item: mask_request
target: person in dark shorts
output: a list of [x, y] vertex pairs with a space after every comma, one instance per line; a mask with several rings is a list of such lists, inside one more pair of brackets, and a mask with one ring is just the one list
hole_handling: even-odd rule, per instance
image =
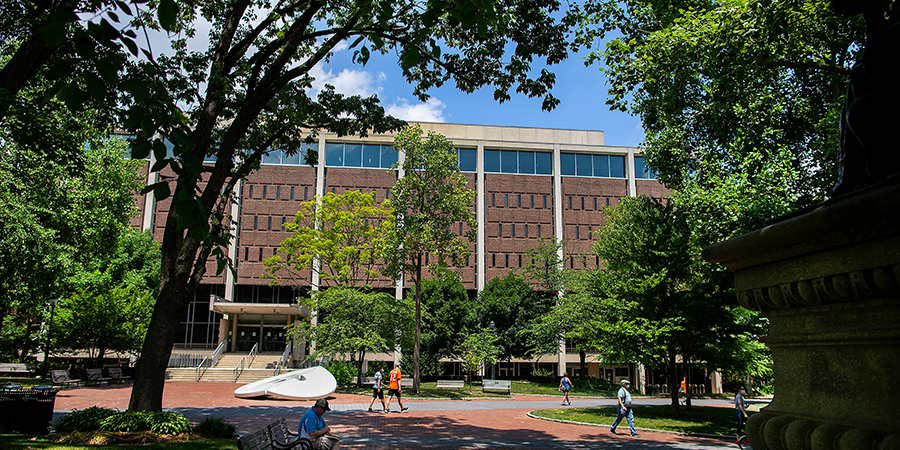
[[400, 381], [402, 377], [399, 364], [396, 364], [394, 369], [389, 374], [389, 388], [387, 404], [384, 412], [389, 412], [389, 407], [391, 399], [396, 395], [399, 404], [402, 412], [408, 410], [408, 408], [404, 407], [402, 402]]
[[368, 411], [371, 412], [373, 411], [372, 407], [376, 398], [380, 399], [382, 405], [383, 411], [387, 411], [387, 406], [385, 405], [383, 389], [383, 376], [382, 374], [383, 368], [379, 367], [378, 371], [376, 372], [374, 377], [375, 379], [373, 387], [373, 394]]

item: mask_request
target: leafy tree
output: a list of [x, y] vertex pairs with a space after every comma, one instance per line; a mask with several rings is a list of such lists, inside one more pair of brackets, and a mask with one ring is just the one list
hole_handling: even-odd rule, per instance
[[[470, 299], [458, 273], [450, 270], [442, 270], [432, 267], [431, 272], [436, 276], [422, 281], [422, 326], [420, 348], [421, 353], [420, 368], [423, 375], [439, 375], [442, 370], [441, 358], [454, 356], [454, 349], [458, 348], [465, 338], [465, 330], [474, 328], [476, 324], [475, 307], [476, 303]], [[415, 299], [415, 291], [408, 293]]]
[[303, 277], [304, 273], [318, 274], [322, 285], [339, 285], [368, 284], [379, 275], [379, 252], [386, 234], [393, 226], [389, 208], [375, 204], [375, 193], [362, 193], [358, 191], [347, 191], [341, 194], [330, 193], [320, 198], [302, 203], [294, 221], [285, 225], [285, 229], [293, 234], [282, 242], [277, 254], [265, 260], [267, 270], [265, 276], [272, 278], [274, 283], [281, 283]]
[[[111, 288], [83, 288], [66, 298], [62, 299], [57, 307], [58, 312], [55, 327], [57, 334], [54, 340], [54, 347], [76, 350], [87, 350], [90, 357], [96, 359], [98, 366], [108, 351], [136, 354], [144, 340], [154, 301], [152, 291], [128, 286], [123, 283]], [[97, 285], [103, 284], [98, 280]]]
[[[472, 239], [476, 226], [472, 211], [475, 192], [467, 188], [467, 179], [460, 173], [457, 163], [457, 154], [452, 143], [444, 137], [430, 131], [423, 141], [421, 128], [417, 126], [404, 129], [395, 138], [394, 148], [402, 152], [401, 175], [391, 190], [391, 201], [396, 217], [394, 221], [395, 227], [388, 236], [386, 244], [386, 273], [394, 277], [407, 273], [412, 275], [415, 288], [415, 331], [413, 357], [413, 390], [419, 392], [421, 325], [422, 270], [429, 264], [426, 260], [427, 255], [434, 258], [430, 263], [441, 266], [449, 262], [457, 266], [463, 265], [468, 252], [468, 242]], [[451, 226], [463, 222], [469, 228], [465, 239], [452, 231]]]
[[723, 173], [742, 173], [753, 183], [771, 162], [789, 166], [794, 176], [780, 181], [791, 184], [793, 209], [821, 200], [835, 178], [840, 110], [847, 84], [847, 76], [865, 41], [863, 18], [837, 15], [827, 0], [747, 2], [732, 0], [708, 3], [686, 1], [672, 2], [592, 0], [579, 10], [580, 42], [586, 44], [615, 32], [604, 49], [592, 53], [589, 63], [602, 63], [610, 88], [609, 106], [639, 115], [646, 131], [644, 154], [662, 182], [673, 188], [692, 182], [695, 175], [711, 168]]
[[[46, 159], [30, 147], [21, 146], [13, 140], [0, 139], [2, 150], [0, 154], [0, 319], [3, 327], [2, 354], [15, 358], [24, 358], [35, 349], [45, 304], [51, 298], [63, 296], [70, 292], [68, 277], [96, 261], [106, 260], [114, 255], [117, 246], [112, 245], [128, 227], [129, 219], [136, 211], [133, 194], [140, 186], [140, 177], [136, 169], [143, 163], [123, 158], [127, 143], [118, 139], [97, 139], [85, 150], [85, 140], [78, 143], [81, 154], [79, 160], [58, 162]], [[75, 132], [57, 131], [61, 139], [71, 143], [78, 138], [96, 139], [97, 131], [75, 128]], [[48, 117], [61, 122], [67, 119], [62, 111]], [[0, 133], [9, 130], [0, 126]]]
[[[290, 154], [298, 152], [311, 133], [327, 131], [345, 135], [400, 129], [402, 122], [385, 116], [376, 98], [343, 97], [327, 86], [314, 100], [307, 92], [313, 80], [309, 72], [346, 42], [354, 49], [355, 61], [364, 64], [372, 53], [397, 54], [401, 69], [417, 95], [424, 100], [428, 90], [452, 80], [466, 93], [490, 85], [499, 101], [507, 99], [511, 90], [542, 99], [544, 108], [551, 109], [558, 101], [548, 93], [555, 80], [551, 72], [533, 68], [534, 57], [551, 66], [567, 56], [566, 27], [552, 14], [558, 7], [558, 0], [546, 0], [464, 3], [404, 1], [398, 2], [290, 2], [276, 5], [248, 0], [183, 3], [162, 0], [156, 15], [162, 28], [173, 31], [174, 53], [141, 60], [123, 76], [124, 127], [138, 136], [132, 155], [139, 159], [154, 153], [153, 171], [167, 168], [176, 174], [174, 188], [164, 181], [147, 187], [159, 198], [173, 197], [163, 236], [160, 292], [138, 366], [129, 409], [150, 411], [161, 410], [165, 368], [183, 311], [199, 285], [210, 257], [217, 259], [221, 271], [227, 264], [226, 246], [231, 223], [226, 214], [236, 183], [256, 169], [263, 154], [276, 147]], [[184, 39], [201, 19], [211, 24], [210, 43], [206, 52], [190, 52]], [[140, 15], [141, 22], [154, 27], [153, 15]], [[168, 155], [163, 138], [174, 144]], [[316, 154], [306, 153], [307, 162], [314, 162]], [[214, 157], [211, 166], [200, 163]]]
[[557, 298], [542, 296], [533, 290], [527, 281], [520, 276], [510, 273], [503, 277], [496, 277], [490, 280], [478, 297], [477, 314], [480, 327], [487, 328], [493, 323], [496, 335], [499, 339], [498, 350], [499, 359], [508, 361], [512, 359], [535, 354], [528, 335], [533, 323], [546, 313], [554, 303]]
[[333, 356], [348, 354], [357, 367], [359, 377], [362, 377], [362, 366], [366, 351], [379, 352], [392, 351], [399, 344], [398, 340], [401, 336], [409, 334], [408, 326], [411, 322], [411, 305], [406, 301], [396, 299], [388, 293], [338, 286], [322, 291], [313, 292], [313, 296], [304, 303], [318, 317], [316, 326], [310, 326], [310, 319], [292, 325], [290, 331], [293, 337], [309, 342], [315, 342], [316, 348], [313, 356], [321, 354]]
[[474, 376], [477, 371], [484, 368], [485, 364], [494, 364], [497, 360], [500, 350], [495, 343], [500, 339], [490, 329], [484, 329], [479, 331], [469, 333], [466, 338], [458, 348], [458, 357], [462, 360], [464, 369], [470, 374], [469, 376], [470, 394], [473, 390]]

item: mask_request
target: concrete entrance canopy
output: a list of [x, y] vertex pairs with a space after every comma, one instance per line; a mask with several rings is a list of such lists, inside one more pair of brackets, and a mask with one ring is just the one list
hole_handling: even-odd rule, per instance
[[215, 302], [213, 302], [212, 311], [223, 314], [250, 314], [267, 315], [271, 314], [280, 315], [296, 315], [307, 316], [308, 312], [306, 308], [296, 304], [258, 303]]

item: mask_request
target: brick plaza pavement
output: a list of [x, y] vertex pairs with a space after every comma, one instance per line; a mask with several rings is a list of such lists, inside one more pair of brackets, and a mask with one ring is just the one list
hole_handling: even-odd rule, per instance
[[[513, 399], [452, 400], [440, 399], [403, 399], [409, 410], [400, 414], [396, 399], [391, 403], [392, 414], [366, 412], [371, 396], [336, 393], [329, 397], [332, 410], [324, 416], [333, 433], [342, 437], [341, 448], [366, 450], [407, 449], [435, 450], [454, 449], [599, 449], [622, 450], [712, 450], [733, 448], [734, 444], [724, 439], [710, 439], [644, 431], [636, 439], [626, 435], [611, 435], [607, 428], [560, 423], [536, 419], [526, 416], [530, 410], [560, 407], [558, 397], [517, 396]], [[252, 432], [283, 416], [293, 428], [312, 401], [252, 400], [234, 398], [233, 391], [241, 384], [219, 383], [166, 382], [163, 401], [163, 408], [177, 410], [196, 423], [206, 417], [220, 417], [237, 426], [239, 433]], [[114, 385], [66, 389], [57, 394], [55, 408], [57, 417], [73, 409], [82, 409], [93, 406], [121, 409], [127, 408], [131, 385]], [[610, 405], [616, 403], [611, 399], [573, 399], [572, 407]], [[634, 411], [639, 415], [639, 404]]]

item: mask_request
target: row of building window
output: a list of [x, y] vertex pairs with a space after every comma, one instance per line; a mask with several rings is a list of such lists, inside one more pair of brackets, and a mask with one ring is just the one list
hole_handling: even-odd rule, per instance
[[[489, 256], [491, 268], [501, 268], [522, 267], [527, 257], [520, 253], [510, 254], [503, 254], [493, 253]], [[581, 266], [577, 268], [594, 268], [599, 267], [600, 262], [599, 257], [587, 257], [583, 258], [579, 257], [571, 256], [567, 262], [570, 269], [574, 269], [577, 266]], [[590, 262], [594, 263], [593, 267], [589, 267]], [[530, 263], [535, 264], [534, 259]]]
[[567, 198], [567, 210], [589, 210], [598, 211], [604, 206], [610, 206], [610, 197], [606, 197], [602, 199], [598, 199], [598, 197], [577, 197], [571, 196]]
[[247, 198], [283, 200], [288, 200], [309, 201], [312, 189], [307, 186], [283, 186], [279, 185], [273, 186], [266, 185], [256, 186], [252, 184], [247, 184], [246, 194]]

